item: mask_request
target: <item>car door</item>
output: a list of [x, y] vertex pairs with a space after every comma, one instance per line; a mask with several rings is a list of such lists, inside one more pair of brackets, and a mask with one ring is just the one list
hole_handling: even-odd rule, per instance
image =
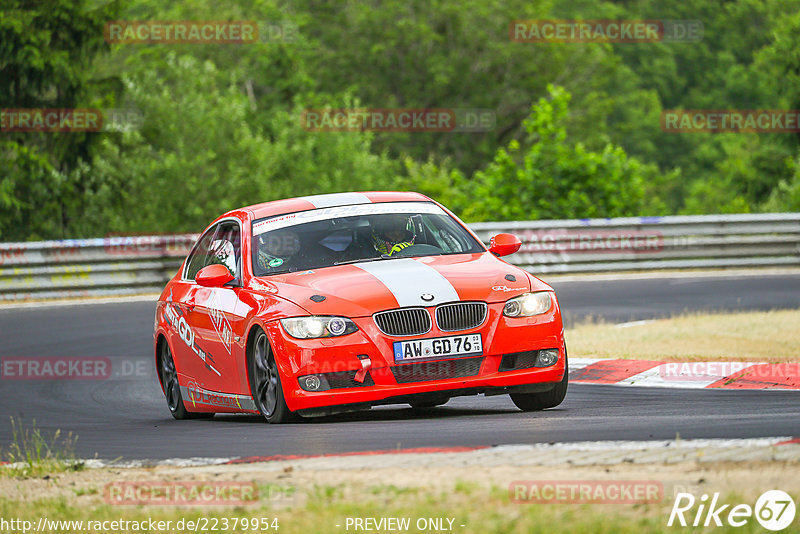
[[236, 311], [242, 275], [241, 271], [242, 253], [240, 222], [236, 220], [228, 220], [220, 223], [210, 243], [204, 265], [221, 264], [226, 266], [235, 278], [224, 287], [205, 287], [194, 284], [194, 310], [192, 314], [192, 324], [197, 336], [197, 344], [206, 353], [205, 372], [196, 377], [198, 385], [206, 390], [225, 393], [239, 393], [242, 371], [235, 353], [240, 348], [237, 344], [237, 335], [241, 335], [241, 325], [243, 318], [236, 316]]
[[214, 238], [219, 228], [219, 223], [208, 229], [200, 238], [187, 259], [180, 280], [173, 284], [173, 291], [167, 298], [164, 314], [167, 321], [171, 326], [170, 343], [176, 358], [176, 365], [182, 385], [204, 381], [211, 375], [218, 375], [213, 357], [204, 346], [198, 331], [206, 323], [197, 307], [197, 298], [204, 298], [200, 287], [194, 280], [197, 273], [209, 263], [209, 256], [213, 246]]

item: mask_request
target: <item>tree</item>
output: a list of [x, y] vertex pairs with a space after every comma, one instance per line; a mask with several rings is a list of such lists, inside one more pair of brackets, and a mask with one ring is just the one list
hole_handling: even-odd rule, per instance
[[528, 137], [524, 145], [515, 139], [505, 148], [500, 148], [486, 169], [476, 172], [470, 183], [460, 184], [469, 189], [472, 202], [464, 211], [465, 217], [472, 220], [517, 220], [624, 216], [637, 213], [643, 204], [645, 178], [656, 173], [654, 166], [646, 166], [627, 156], [622, 148], [608, 143], [600, 152], [589, 151], [582, 143], [573, 143], [568, 140], [565, 126], [570, 96], [563, 88], [549, 86], [549, 98], [541, 98], [532, 108], [529, 118], [524, 122]]
[[[144, 110], [144, 122], [141, 129], [106, 138], [96, 153], [91, 175], [98, 185], [92, 208], [83, 220], [79, 233], [87, 236], [94, 232], [159, 232], [198, 231], [219, 214], [234, 208], [274, 199], [335, 191], [371, 189], [390, 179], [395, 171], [394, 163], [370, 151], [371, 135], [367, 133], [320, 133], [305, 130], [299, 118], [305, 105], [299, 99], [289, 110], [280, 105], [260, 114], [267, 122], [257, 120], [248, 95], [241, 90], [240, 79], [224, 76], [211, 59], [202, 60], [167, 49], [155, 64], [149, 51], [144, 59], [135, 55], [128, 58], [128, 70], [124, 77], [127, 97], [133, 107]], [[355, 104], [344, 100], [336, 107], [347, 107]]]
[[[95, 58], [108, 49], [103, 39], [103, 24], [116, 14], [116, 4], [108, 4], [99, 8], [90, 8], [87, 1], [55, 0], [42, 3], [33, 3], [20, 0], [4, 0], [0, 14], [0, 100], [4, 109], [27, 108], [67, 108], [90, 107], [101, 95], [114, 93], [114, 80], [93, 80], [90, 66]], [[72, 132], [65, 133], [3, 132], [3, 141], [0, 147], [0, 208], [0, 238], [7, 240], [65, 236], [73, 219], [84, 211], [83, 198], [88, 186], [77, 169], [90, 158], [90, 149], [100, 134]]]

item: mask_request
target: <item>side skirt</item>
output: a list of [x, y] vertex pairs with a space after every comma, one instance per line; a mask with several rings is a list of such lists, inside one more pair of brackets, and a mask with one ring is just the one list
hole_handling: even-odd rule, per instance
[[241, 412], [252, 412], [259, 413], [254, 401], [251, 396], [224, 393], [206, 390], [191, 382], [188, 386], [180, 385], [181, 394], [187, 409], [191, 410], [196, 407], [207, 408], [221, 408], [221, 411], [232, 413]]

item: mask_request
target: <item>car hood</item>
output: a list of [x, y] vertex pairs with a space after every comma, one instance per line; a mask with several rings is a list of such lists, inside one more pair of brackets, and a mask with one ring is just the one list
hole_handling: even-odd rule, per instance
[[408, 306], [432, 306], [447, 302], [468, 301], [502, 302], [516, 295], [533, 290], [552, 290], [548, 285], [529, 275], [526, 271], [505, 262], [488, 253], [388, 259], [271, 276], [254, 279], [253, 288], [259, 290], [269, 287], [269, 292], [293, 302], [313, 314], [322, 315], [367, 316], [379, 311]]

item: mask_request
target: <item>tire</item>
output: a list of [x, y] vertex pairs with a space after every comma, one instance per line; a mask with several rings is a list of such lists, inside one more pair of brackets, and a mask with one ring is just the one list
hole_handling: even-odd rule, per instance
[[563, 379], [549, 391], [533, 393], [514, 393], [510, 394], [512, 402], [521, 410], [526, 412], [533, 411], [537, 411], [558, 406], [564, 401], [568, 387], [568, 362], [566, 352], [564, 363], [565, 367]]
[[161, 345], [160, 366], [160, 376], [168, 407], [173, 417], [178, 420], [189, 419], [194, 419], [213, 418], [215, 414], [203, 412], [191, 412], [186, 409], [181, 394], [180, 387], [172, 353], [168, 341], [164, 340]]
[[266, 335], [263, 331], [259, 329], [250, 348], [248, 355], [248, 373], [251, 393], [257, 408], [264, 418], [271, 424], [280, 424], [295, 420], [295, 414], [288, 409], [283, 392], [280, 377], [274, 355]]

